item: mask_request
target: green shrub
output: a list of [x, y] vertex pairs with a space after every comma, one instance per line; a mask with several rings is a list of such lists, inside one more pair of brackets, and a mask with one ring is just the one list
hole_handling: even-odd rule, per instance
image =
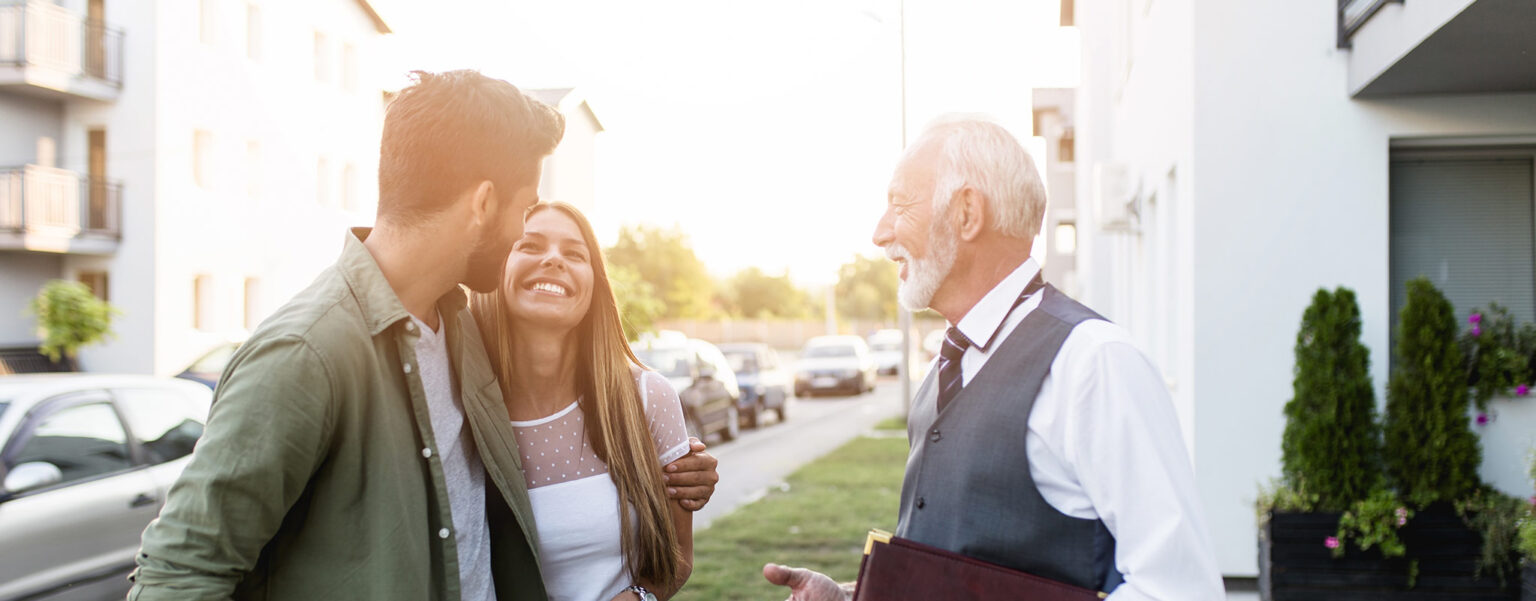
[[1474, 310], [1468, 316], [1466, 329], [1460, 338], [1460, 345], [1467, 364], [1469, 384], [1472, 388], [1473, 398], [1479, 409], [1486, 410], [1486, 402], [1497, 395], [1520, 394], [1528, 392], [1533, 379], [1536, 357], [1536, 324], [1525, 324], [1517, 329], [1515, 320], [1505, 308], [1492, 302], [1488, 308]]
[[1332, 547], [1332, 556], [1342, 557], [1348, 544], [1352, 543], [1361, 550], [1367, 550], [1378, 547], [1384, 557], [1402, 557], [1407, 549], [1396, 532], [1414, 516], [1414, 511], [1406, 507], [1394, 493], [1385, 489], [1377, 489], [1367, 498], [1355, 502], [1341, 516], [1336, 537], [1338, 544]]
[[1456, 341], [1458, 328], [1451, 304], [1426, 278], [1417, 278], [1407, 283], [1407, 301], [1401, 312], [1394, 368], [1389, 383], [1384, 429], [1387, 475], [1401, 496], [1420, 506], [1437, 501], [1454, 501], [1472, 493], [1479, 485], [1477, 469], [1481, 462], [1481, 449], [1477, 437], [1471, 432], [1467, 414], [1469, 387], [1467, 373]]
[[53, 361], [58, 362], [63, 356], [72, 362], [79, 348], [98, 342], [112, 335], [110, 326], [113, 317], [119, 312], [104, 301], [98, 298], [82, 283], [63, 280], [51, 280], [45, 284], [30, 304], [29, 312], [36, 316], [38, 327], [43, 338], [39, 350]]
[[1367, 497], [1381, 482], [1381, 443], [1376, 414], [1376, 403], [1369, 372], [1369, 351], [1359, 340], [1362, 327], [1361, 313], [1352, 290], [1342, 287], [1333, 292], [1319, 288], [1303, 316], [1295, 347], [1293, 396], [1284, 409], [1287, 421], [1282, 440], [1282, 464], [1285, 486], [1300, 491], [1304, 481], [1306, 490], [1316, 497], [1317, 510], [1340, 511]]

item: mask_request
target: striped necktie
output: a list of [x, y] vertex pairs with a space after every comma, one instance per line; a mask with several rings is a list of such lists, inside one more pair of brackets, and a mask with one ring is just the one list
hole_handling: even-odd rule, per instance
[[[946, 330], [937, 367], [939, 388], [937, 400], [937, 411], [941, 412], [959, 393], [964, 386], [963, 377], [962, 360], [966, 351], [972, 346], [972, 342], [953, 325]], [[1037, 273], [1017, 298], [1001, 322], [1006, 322], [1009, 315], [1030, 296], [1045, 286], [1041, 275]]]

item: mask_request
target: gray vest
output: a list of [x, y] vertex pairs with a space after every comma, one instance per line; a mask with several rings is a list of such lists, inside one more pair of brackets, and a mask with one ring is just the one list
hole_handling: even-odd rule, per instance
[[1079, 322], [1102, 317], [1048, 285], [1041, 290], [1042, 302], [1000, 344], [986, 364], [943, 410], [937, 414], [937, 369], [932, 370], [921, 386], [910, 410], [908, 431], [911, 447], [902, 490], [898, 536], [1050, 579], [1098, 591], [1110, 592], [1124, 580], [1114, 567], [1114, 539], [1102, 521], [1069, 517], [1047, 504], [1031, 477], [1025, 442], [1028, 418], [1048, 370], [1066, 337]]

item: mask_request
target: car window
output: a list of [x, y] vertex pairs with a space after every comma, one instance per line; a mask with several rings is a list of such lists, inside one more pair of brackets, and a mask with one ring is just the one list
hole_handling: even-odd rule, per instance
[[756, 355], [750, 351], [734, 351], [726, 353], [726, 358], [732, 371], [740, 373], [749, 373], [756, 372], [759, 367]]
[[172, 390], [138, 389], [114, 390], [123, 411], [129, 428], [145, 450], [150, 463], [159, 464], [183, 457], [191, 453], [196, 442], [202, 433], [206, 416], [202, 415], [200, 409], [179, 392]]
[[60, 468], [64, 483], [131, 468], [125, 431], [115, 411], [106, 401], [70, 406], [46, 416], [37, 424], [9, 467], [29, 462], [46, 462]]
[[805, 357], [812, 358], [843, 357], [852, 357], [856, 356], [855, 346], [847, 345], [820, 345], [807, 348], [805, 352]]
[[636, 353], [641, 362], [668, 377], [689, 377], [692, 373], [692, 367], [690, 363], [693, 355], [684, 349], [646, 349]]

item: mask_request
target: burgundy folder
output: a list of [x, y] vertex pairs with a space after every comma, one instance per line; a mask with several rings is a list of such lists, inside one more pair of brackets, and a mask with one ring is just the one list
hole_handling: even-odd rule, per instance
[[1106, 598], [1107, 594], [1062, 583], [982, 561], [931, 546], [900, 538], [879, 530], [872, 530], [867, 540], [853, 601], [953, 600], [960, 601], [1096, 601]]

